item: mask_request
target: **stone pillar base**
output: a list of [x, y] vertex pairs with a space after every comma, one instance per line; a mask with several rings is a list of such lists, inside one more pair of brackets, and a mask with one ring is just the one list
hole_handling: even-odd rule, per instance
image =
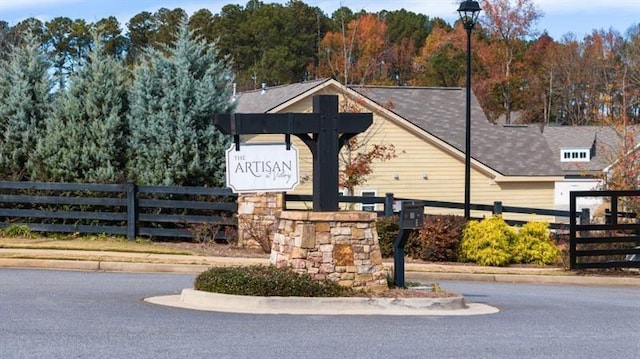
[[280, 216], [271, 251], [271, 263], [279, 267], [291, 267], [298, 272], [307, 273], [314, 279], [330, 279], [344, 286], [361, 290], [381, 290], [388, 289], [375, 224], [377, 217], [376, 213], [355, 211], [325, 212], [293, 211], [282, 211]]
[[267, 253], [269, 253], [269, 247], [273, 240], [273, 235], [277, 227], [278, 217], [280, 212], [284, 207], [284, 193], [278, 192], [276, 193], [243, 193], [238, 195], [238, 237], [237, 246], [245, 248], [262, 248]]

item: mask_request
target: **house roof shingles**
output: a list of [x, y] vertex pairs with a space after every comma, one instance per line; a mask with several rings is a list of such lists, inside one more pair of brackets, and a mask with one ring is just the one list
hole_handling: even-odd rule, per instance
[[[474, 159], [504, 176], [560, 176], [586, 170], [591, 171], [602, 170], [606, 165], [604, 159], [607, 157], [598, 146], [593, 161], [578, 164], [560, 163], [560, 149], [570, 147], [589, 148], [596, 137], [600, 143], [616, 143], [615, 131], [601, 127], [562, 127], [546, 126], [543, 131], [539, 126], [507, 126], [491, 124], [487, 119], [475, 96], [472, 96], [471, 154]], [[349, 86], [350, 89], [450, 145], [464, 154], [465, 149], [465, 105], [466, 93], [463, 88], [401, 87], [375, 86]], [[312, 93], [331, 79], [322, 79], [301, 83], [266, 88], [266, 91], [258, 90], [240, 93], [236, 97], [238, 113], [265, 113], [305, 93]]]
[[[562, 170], [553, 159], [553, 154], [538, 127], [493, 125], [488, 121], [475, 97], [472, 95], [471, 114], [471, 157], [505, 176], [549, 176], [562, 175]], [[353, 87], [359, 93], [380, 105], [385, 106], [401, 117], [449, 144], [464, 153], [465, 149], [465, 105], [466, 93], [463, 88], [394, 87]]]
[[[618, 133], [612, 127], [602, 126], [549, 126], [544, 129], [543, 134], [547, 142], [556, 156], [558, 161], [560, 160], [560, 154], [562, 149], [591, 149], [593, 145], [594, 153], [589, 162], [561, 162], [561, 168], [568, 174], [580, 174], [586, 172], [593, 173], [600, 172], [615, 161], [616, 154], [618, 153], [621, 140]], [[634, 132], [637, 136], [639, 133], [636, 128]], [[640, 138], [636, 138], [635, 143], [637, 143]]]
[[240, 113], [264, 113], [268, 112], [279, 105], [284, 103], [306, 92], [311, 90], [328, 81], [328, 79], [324, 79], [281, 86], [269, 87], [263, 93], [262, 89], [239, 93], [236, 96], [237, 106], [235, 112]]

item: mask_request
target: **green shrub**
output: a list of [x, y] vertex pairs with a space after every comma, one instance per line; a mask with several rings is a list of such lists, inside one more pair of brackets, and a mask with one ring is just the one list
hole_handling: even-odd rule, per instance
[[379, 244], [382, 257], [389, 257], [393, 256], [393, 248], [394, 242], [397, 236], [399, 231], [398, 220], [398, 216], [387, 216], [383, 217], [378, 217], [376, 224], [376, 228], [378, 235]]
[[503, 220], [501, 216], [494, 216], [478, 222], [474, 221], [468, 222], [463, 231], [463, 237], [461, 242], [460, 259], [464, 261], [470, 261], [475, 262], [481, 265], [500, 266], [508, 264], [511, 259], [511, 253], [510, 246], [515, 240], [517, 233]]
[[405, 247], [406, 254], [416, 259], [421, 259], [427, 261], [449, 261], [454, 262], [458, 260], [457, 255], [458, 249], [466, 221], [464, 217], [452, 215], [430, 215], [425, 218], [424, 227], [418, 231], [417, 235], [413, 236], [409, 238]]
[[557, 262], [560, 254], [559, 250], [550, 239], [549, 235], [548, 224], [541, 222], [528, 222], [519, 231], [515, 241], [511, 248], [512, 260], [517, 263], [553, 264]]
[[294, 271], [290, 268], [281, 269], [274, 266], [251, 266], [247, 267], [214, 267], [198, 275], [193, 286], [196, 290], [236, 295], [259, 296], [289, 296], [312, 297], [335, 297], [344, 296], [349, 293], [350, 289], [341, 286], [334, 282], [327, 279], [323, 280], [314, 280], [307, 274], [301, 274]]

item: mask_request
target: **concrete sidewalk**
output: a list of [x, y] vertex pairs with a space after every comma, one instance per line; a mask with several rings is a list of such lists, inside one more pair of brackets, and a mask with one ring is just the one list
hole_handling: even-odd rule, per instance
[[[42, 249], [0, 248], [0, 267], [13, 267], [100, 271], [147, 272], [198, 274], [213, 266], [229, 266], [268, 265], [268, 258], [218, 257], [122, 252]], [[405, 262], [406, 279], [411, 280], [440, 281], [445, 280], [486, 281], [494, 282], [587, 285], [610, 286], [640, 286], [640, 276], [579, 275], [557, 268], [501, 267], [485, 267], [473, 265], [441, 264], [432, 264]], [[385, 262], [385, 266], [392, 267], [392, 262]]]

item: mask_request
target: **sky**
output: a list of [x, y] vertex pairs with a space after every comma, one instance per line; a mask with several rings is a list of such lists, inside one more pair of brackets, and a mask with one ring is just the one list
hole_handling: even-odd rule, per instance
[[[179, 7], [185, 10], [189, 15], [198, 9], [206, 8], [216, 15], [224, 5], [232, 4], [246, 5], [246, 0], [201, 1], [189, 0], [23, 0], [0, 0], [0, 19], [12, 25], [28, 17], [35, 17], [45, 22], [59, 16], [75, 19], [80, 18], [90, 22], [94, 22], [109, 16], [116, 16], [123, 26], [135, 15], [143, 11], [153, 12], [162, 7], [173, 9]], [[572, 33], [578, 39], [582, 39], [595, 29], [616, 30], [623, 34], [633, 25], [640, 23], [640, 0], [533, 0], [534, 4], [543, 14], [536, 27], [539, 32], [545, 31], [555, 39], [560, 40], [565, 34]], [[370, 12], [399, 10], [403, 8], [410, 11], [444, 19], [451, 24], [458, 18], [456, 10], [461, 1], [447, 0], [397, 0], [393, 1], [363, 0], [303, 0], [307, 5], [319, 7], [328, 17], [340, 7], [345, 5], [355, 12], [363, 9]], [[263, 0], [264, 3], [285, 3], [288, 1]]]

